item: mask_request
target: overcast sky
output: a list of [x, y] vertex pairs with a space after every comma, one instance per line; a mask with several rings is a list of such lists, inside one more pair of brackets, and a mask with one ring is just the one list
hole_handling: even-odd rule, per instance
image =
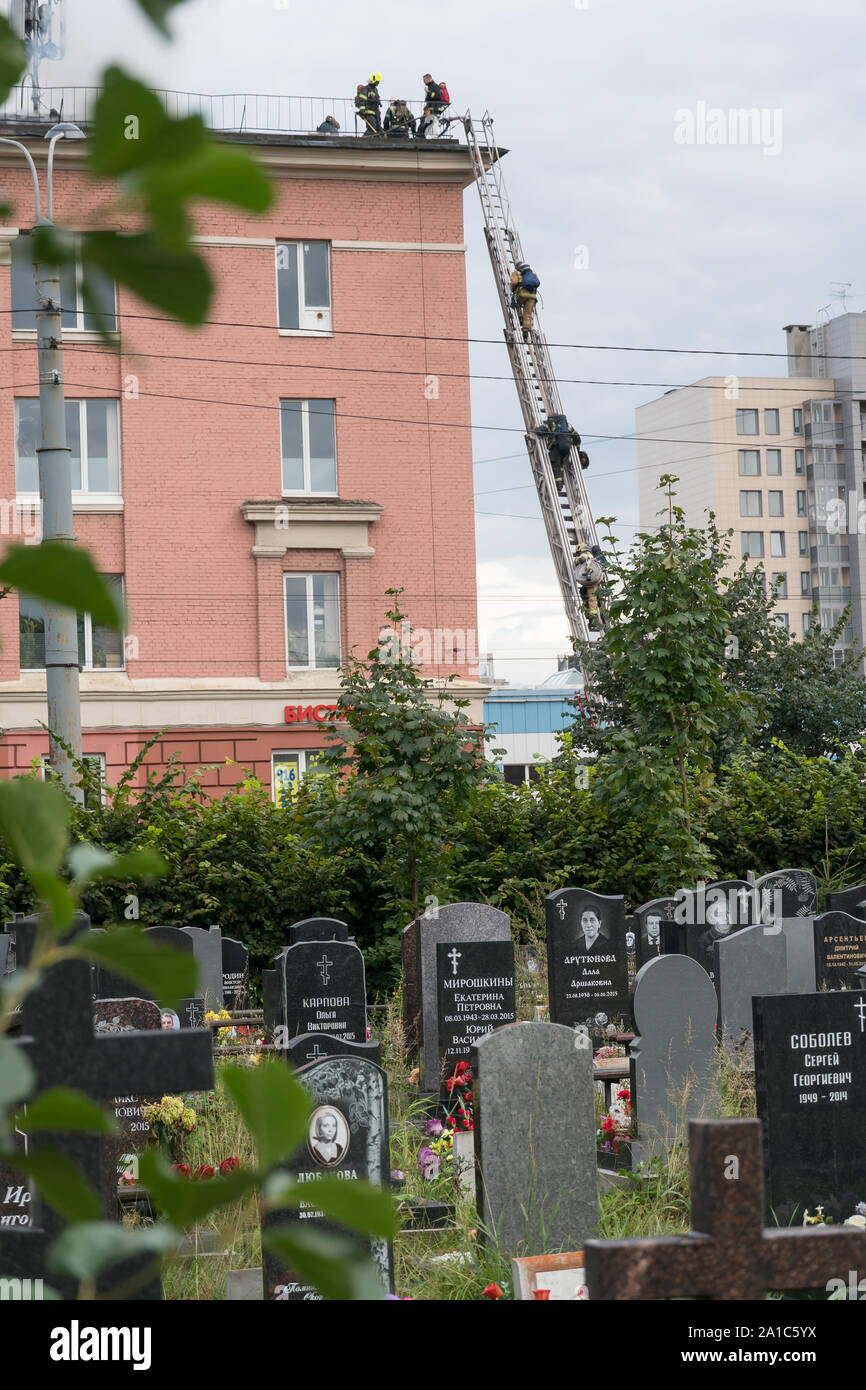
[[[721, 4], [698, 0], [442, 0], [427, 5], [399, 0], [190, 0], [176, 11], [172, 45], [155, 37], [130, 0], [68, 0], [68, 57], [43, 67], [42, 83], [93, 84], [103, 63], [119, 59], [155, 85], [182, 90], [349, 96], [374, 67], [384, 73], [383, 94], [419, 97], [421, 71], [447, 80], [455, 109], [494, 113], [498, 140], [508, 148], [506, 175], [524, 250], [542, 279], [542, 318], [549, 341], [596, 346], [552, 350], [566, 408], [592, 456], [588, 482], [595, 515], [615, 515], [627, 539], [637, 516], [634, 408], [669, 386], [713, 374], [784, 375], [784, 359], [612, 351], [627, 346], [783, 353], [783, 324], [814, 322], [817, 310], [834, 301], [834, 282], [853, 282], [848, 308], [865, 309], [863, 107], [866, 10], [862, 0], [727, 0]], [[481, 645], [495, 653], [497, 675], [533, 684], [555, 669], [555, 653], [567, 650], [567, 630], [522, 438], [522, 423], [513, 382], [473, 382], [474, 440]], [[470, 327], [472, 337], [501, 339], [502, 324], [473, 190], [466, 192]], [[767, 114], [763, 144], [678, 143], [678, 112], [696, 112], [704, 108], [759, 108]], [[473, 373], [507, 375], [504, 347], [477, 345], [472, 350]], [[694, 439], [708, 438], [696, 419]]]

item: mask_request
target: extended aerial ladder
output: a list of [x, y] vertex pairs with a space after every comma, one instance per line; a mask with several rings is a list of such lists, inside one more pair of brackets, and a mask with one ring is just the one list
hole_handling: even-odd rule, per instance
[[489, 112], [478, 123], [468, 115], [463, 119], [485, 223], [485, 233], [505, 323], [505, 339], [524, 419], [529, 458], [572, 637], [583, 640], [592, 639], [582, 601], [577, 556], [579, 549], [599, 544], [576, 446], [563, 461], [561, 481], [555, 478], [545, 441], [535, 431], [543, 426], [548, 416], [564, 414], [548, 348], [536, 310], [534, 325], [525, 342], [512, 301], [511, 272], [525, 260], [512, 215]]

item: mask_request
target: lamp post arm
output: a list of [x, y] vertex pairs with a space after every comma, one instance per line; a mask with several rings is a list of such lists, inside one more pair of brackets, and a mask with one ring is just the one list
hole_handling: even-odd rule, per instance
[[[13, 146], [22, 152], [30, 169], [34, 187], [35, 209], [35, 219], [38, 223], [41, 218], [41, 202], [38, 176], [35, 164], [29, 150], [20, 141], [7, 137], [0, 137], [0, 143]], [[50, 176], [50, 164], [49, 167], [49, 219], [51, 215]]]

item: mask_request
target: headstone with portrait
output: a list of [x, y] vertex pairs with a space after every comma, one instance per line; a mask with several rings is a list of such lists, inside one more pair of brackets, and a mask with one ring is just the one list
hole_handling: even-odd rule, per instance
[[551, 1021], [569, 1026], [582, 1025], [597, 1033], [626, 1013], [628, 1005], [628, 974], [624, 898], [620, 896], [603, 896], [584, 889], [568, 887], [555, 892], [546, 897], [547, 955]]
[[633, 916], [634, 921], [636, 960], [638, 969], [649, 960], [661, 955], [681, 952], [683, 947], [681, 925], [674, 919], [678, 900], [672, 896], [652, 900], [635, 909]]
[[710, 977], [714, 979], [714, 948], [717, 941], [727, 938], [734, 931], [758, 922], [756, 886], [743, 880], [724, 880], [698, 886], [698, 890], [685, 892], [678, 896], [677, 919], [684, 927], [684, 951], [704, 968]]
[[[303, 1229], [333, 1232], [335, 1227], [315, 1205], [315, 1181], [330, 1175], [351, 1182], [361, 1180], [388, 1189], [390, 1181], [387, 1082], [385, 1071], [369, 1059], [350, 1054], [314, 1060], [296, 1073], [310, 1094], [310, 1112], [305, 1146], [284, 1169], [308, 1188], [309, 1200], [298, 1207], [264, 1213], [262, 1225], [263, 1236], [276, 1227], [303, 1222]], [[321, 1298], [316, 1289], [297, 1276], [276, 1253], [263, 1244], [264, 1299], [270, 1301], [313, 1301]], [[368, 1250], [379, 1275], [384, 1293], [393, 1293], [393, 1248], [388, 1241], [340, 1231]]]
[[856, 973], [866, 962], [866, 921], [854, 917], [843, 911], [830, 911], [816, 917], [813, 923], [816, 977], [816, 989], [832, 991], [857, 989], [861, 986]]

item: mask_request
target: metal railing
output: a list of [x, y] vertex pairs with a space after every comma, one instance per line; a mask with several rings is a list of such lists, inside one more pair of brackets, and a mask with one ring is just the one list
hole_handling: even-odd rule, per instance
[[[180, 119], [198, 113], [209, 128], [227, 133], [315, 134], [328, 115], [339, 121], [339, 136], [365, 135], [363, 124], [354, 106], [354, 97], [313, 97], [242, 93], [208, 94], [157, 89], [156, 93], [171, 119]], [[0, 109], [0, 123], [48, 123], [62, 118], [84, 126], [93, 121], [101, 88], [72, 86], [34, 88], [24, 83], [13, 88]], [[451, 122], [446, 131], [449, 139], [463, 138], [463, 123], [458, 119]], [[424, 100], [406, 101], [416, 120], [423, 115]], [[381, 112], [383, 120], [391, 98], [383, 98]]]

